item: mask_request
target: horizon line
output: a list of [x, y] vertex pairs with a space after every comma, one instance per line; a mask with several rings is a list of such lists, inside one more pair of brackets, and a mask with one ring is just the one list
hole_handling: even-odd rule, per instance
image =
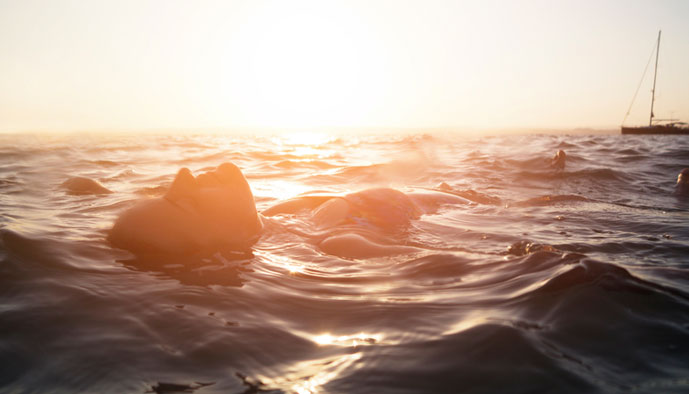
[[580, 133], [589, 132], [594, 134], [607, 133], [619, 130], [620, 126], [592, 127], [588, 126], [570, 127], [531, 127], [527, 126], [513, 127], [472, 127], [450, 126], [437, 126], [433, 127], [413, 126], [398, 127], [390, 126], [321, 126], [299, 127], [251, 127], [247, 126], [233, 127], [147, 127], [107, 128], [103, 127], [95, 128], [76, 128], [72, 129], [58, 128], [51, 129], [45, 128], [17, 129], [10, 129], [0, 130], [0, 134], [6, 135], [21, 134], [72, 134], [95, 133], [125, 134], [134, 133], [147, 133], [151, 134], [158, 133], [223, 133], [242, 134], [250, 132], [258, 132], [265, 135], [270, 135], [274, 133], [297, 132], [345, 132], [349, 131], [368, 132], [416, 132], [423, 133], [444, 132], [469, 134], [490, 132], [501, 133], [509, 133], [532, 132], [547, 134], [558, 134], [570, 132]]

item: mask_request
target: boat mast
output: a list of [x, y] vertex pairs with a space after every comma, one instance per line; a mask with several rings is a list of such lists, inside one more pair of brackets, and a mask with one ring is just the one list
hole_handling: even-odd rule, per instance
[[654, 78], [652, 91], [652, 95], [651, 108], [649, 122], [649, 127], [652, 127], [652, 123], [654, 115], [653, 110], [655, 97], [656, 81], [657, 73], [657, 69], [659, 53], [659, 48], [661, 36], [661, 32], [659, 29], [658, 39], [656, 47], [657, 47], [655, 64], [654, 71]]

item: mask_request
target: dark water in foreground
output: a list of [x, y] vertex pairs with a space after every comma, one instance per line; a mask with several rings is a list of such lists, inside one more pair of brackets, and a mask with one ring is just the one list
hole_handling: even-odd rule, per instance
[[[0, 392], [171, 392], [175, 389], [207, 393], [299, 392], [366, 393], [468, 392], [535, 393], [689, 392], [689, 202], [670, 195], [678, 172], [689, 165], [689, 139], [682, 136], [513, 136], [472, 139], [421, 136], [329, 139], [313, 136], [309, 145], [298, 138], [247, 138], [208, 136], [30, 137], [0, 136]], [[303, 217], [279, 217], [255, 246], [253, 255], [233, 259], [217, 255], [193, 268], [171, 265], [164, 268], [132, 262], [129, 253], [111, 248], [103, 239], [115, 216], [138, 198], [161, 195], [180, 166], [196, 172], [231, 160], [243, 169], [253, 189], [260, 211], [277, 200], [312, 191], [339, 193], [386, 185], [400, 189], [432, 187], [444, 182], [459, 190], [472, 190], [502, 202], [446, 207], [413, 223], [406, 241], [422, 248], [415, 254], [351, 261], [330, 256], [283, 226], [305, 228]], [[72, 175], [97, 179], [114, 193], [103, 195], [71, 195], [59, 186]], [[565, 171], [547, 170], [544, 164], [559, 148], [568, 153]], [[564, 196], [522, 203], [518, 202], [541, 196]], [[545, 247], [525, 247], [529, 241]]]

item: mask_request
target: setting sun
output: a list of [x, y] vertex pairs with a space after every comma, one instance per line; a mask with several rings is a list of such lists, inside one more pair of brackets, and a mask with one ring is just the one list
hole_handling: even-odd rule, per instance
[[246, 57], [233, 60], [243, 64], [237, 67], [247, 83], [239, 89], [246, 93], [241, 106], [247, 116], [271, 127], [312, 127], [332, 125], [351, 126], [366, 124], [372, 120], [367, 112], [384, 98], [380, 96], [381, 88], [382, 70], [371, 70], [370, 65], [380, 64], [383, 59], [376, 47], [376, 32], [345, 7], [331, 2], [316, 2], [304, 7], [288, 2], [259, 7], [247, 16], [246, 24], [238, 31], [239, 45]]
[[[442, 0], [425, 3], [410, 1], [206, 1], [199, 3], [180, 1], [55, 1], [0, 1], [0, 47], [4, 60], [0, 65], [0, 131], [42, 130], [241, 129], [356, 128], [426, 128], [467, 129], [617, 127], [625, 114], [658, 29], [663, 26], [664, 36], [656, 109], [663, 117], [688, 118], [689, 95], [684, 71], [689, 68], [687, 23], [676, 16], [687, 14], [687, 4], [678, 1], [667, 7], [641, 3], [631, 8], [625, 1], [612, 0], [591, 6], [571, 1], [554, 3], [542, 0], [475, 2]], [[641, 94], [629, 122], [644, 119], [649, 98]], [[651, 89], [648, 80], [641, 91]]]

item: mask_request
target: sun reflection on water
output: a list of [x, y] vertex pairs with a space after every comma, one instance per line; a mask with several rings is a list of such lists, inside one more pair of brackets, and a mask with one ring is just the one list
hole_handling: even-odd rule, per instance
[[307, 362], [302, 365], [295, 366], [297, 370], [307, 371], [310, 369], [323, 368], [311, 376], [295, 384], [291, 387], [294, 392], [301, 394], [311, 394], [319, 392], [322, 386], [336, 378], [353, 363], [363, 356], [359, 353], [353, 353], [323, 360], [319, 360], [314, 365]]
[[356, 361], [362, 358], [362, 353], [356, 350], [359, 346], [372, 345], [380, 342], [383, 338], [383, 334], [371, 334], [363, 332], [351, 335], [341, 335], [337, 336], [327, 333], [309, 337], [314, 342], [322, 347], [333, 346], [347, 349], [348, 353], [312, 360], [299, 362], [289, 367], [288, 371], [279, 378], [262, 380], [273, 386], [286, 388], [291, 392], [302, 394], [313, 394], [322, 391], [324, 385], [342, 376]]
[[361, 333], [353, 335], [334, 336], [326, 333], [313, 337], [313, 341], [322, 346], [328, 345], [332, 345], [345, 347], [349, 346], [354, 347], [362, 345], [368, 345], [377, 343], [382, 340], [382, 334], [371, 334]]
[[334, 150], [326, 148], [325, 145], [334, 141], [336, 138], [326, 133], [312, 132], [294, 132], [287, 133], [277, 137], [272, 137], [271, 142], [276, 146], [282, 148], [283, 152], [302, 158], [319, 158], [319, 159], [331, 157], [336, 153]]
[[259, 250], [255, 250], [254, 255], [261, 257], [285, 269], [291, 274], [302, 273], [305, 268], [303, 264], [301, 264], [294, 260], [286, 257]]
[[279, 137], [275, 137], [272, 141], [279, 145], [302, 146], [316, 146], [328, 143], [334, 140], [334, 137], [325, 133], [315, 132], [300, 131], [298, 132], [293, 132], [285, 134]]
[[482, 312], [474, 312], [468, 314], [462, 319], [447, 329], [442, 335], [452, 335], [460, 332], [465, 331], [477, 326], [491, 322], [494, 318], [494, 316], [489, 316]]
[[291, 154], [302, 157], [317, 158], [325, 158], [330, 157], [334, 154], [333, 150], [319, 148], [318, 146], [295, 146], [290, 151]]
[[269, 196], [278, 200], [283, 200], [291, 198], [307, 192], [311, 190], [311, 188], [304, 184], [299, 183], [273, 179], [268, 180], [270, 181], [252, 181], [252, 187], [254, 190], [254, 194], [258, 196]]

